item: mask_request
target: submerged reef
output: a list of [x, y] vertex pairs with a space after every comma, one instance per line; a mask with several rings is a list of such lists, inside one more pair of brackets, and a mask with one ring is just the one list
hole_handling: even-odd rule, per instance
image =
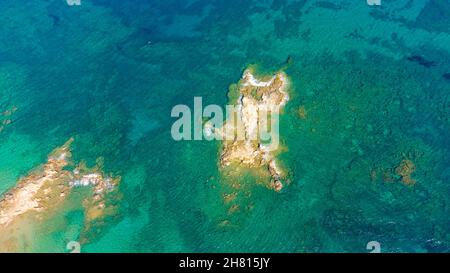
[[8, 125], [12, 123], [12, 115], [17, 111], [17, 107], [15, 106], [13, 106], [0, 113], [0, 133], [4, 131], [4, 130]]
[[90, 193], [83, 196], [82, 205], [84, 209], [84, 226], [80, 236], [80, 243], [87, 242], [86, 232], [97, 222], [114, 212], [115, 208], [110, 206], [106, 197], [110, 193], [115, 193], [121, 177], [112, 177], [102, 173], [101, 164], [89, 169], [83, 162], [75, 166], [71, 160], [71, 146], [73, 137], [63, 145], [55, 149], [48, 157], [47, 162], [30, 172], [27, 176], [20, 179], [15, 187], [4, 194], [0, 202], [0, 251], [27, 251], [29, 247], [33, 247], [33, 233], [40, 223], [67, 208], [71, 193], [78, 187], [90, 187]]
[[436, 64], [434, 61], [432, 61], [428, 60], [421, 56], [417, 55], [414, 55], [407, 58], [407, 59], [412, 62], [418, 63], [418, 64], [423, 66], [427, 68], [429, 68], [437, 65]]
[[[289, 96], [287, 92], [288, 82], [287, 77], [284, 72], [278, 72], [266, 81], [256, 79], [251, 69], [247, 69], [237, 86], [230, 87], [230, 92], [236, 93], [229, 95], [230, 98], [237, 97], [237, 101], [231, 101], [237, 109], [236, 113], [229, 116], [222, 127], [212, 131], [223, 140], [222, 150], [220, 156], [220, 167], [223, 169], [229, 167], [233, 169], [241, 167], [261, 171], [270, 177], [270, 182], [265, 186], [279, 192], [283, 187], [283, 180], [286, 176], [283, 170], [279, 167], [275, 156], [279, 149], [279, 141], [278, 130], [274, 130], [278, 123], [274, 122], [277, 118], [281, 109], [289, 100]], [[265, 143], [261, 134], [262, 130], [267, 130], [269, 126], [273, 126], [270, 129], [270, 141]], [[270, 121], [266, 120], [267, 116]]]
[[410, 160], [409, 159], [405, 159], [400, 162], [399, 166], [395, 169], [397, 175], [401, 176], [401, 181], [406, 185], [414, 185], [416, 182], [411, 176], [415, 171], [416, 168], [414, 163]]

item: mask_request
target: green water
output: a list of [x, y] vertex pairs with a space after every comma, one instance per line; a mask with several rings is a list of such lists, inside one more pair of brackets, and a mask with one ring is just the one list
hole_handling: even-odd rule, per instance
[[[367, 241], [379, 241], [383, 252], [448, 252], [450, 247], [450, 80], [445, 75], [450, 72], [450, 3], [444, 0], [428, 1], [382, 0], [382, 6], [368, 6], [365, 1], [213, 0], [181, 1], [81, 0], [81, 6], [69, 6], [62, 0], [33, 1], [5, 0], [0, 5], [0, 112], [17, 105], [11, 122], [0, 134], [0, 191], [5, 192], [34, 167], [45, 162], [48, 153], [74, 136], [73, 158], [93, 164], [100, 155], [105, 158], [105, 171], [122, 177], [120, 212], [92, 236], [92, 240], [81, 248], [83, 252], [365, 252]], [[193, 96], [201, 96], [204, 104], [226, 105], [229, 84], [238, 82], [244, 69], [255, 64], [262, 75], [284, 68], [291, 81], [291, 97], [280, 120], [281, 143], [288, 149], [278, 156], [293, 182], [279, 194], [258, 185], [250, 174], [239, 178], [247, 184], [235, 202], [245, 209], [229, 216], [222, 197], [231, 190], [218, 169], [219, 142], [202, 141], [174, 141], [170, 135], [172, 107], [179, 104], [193, 105]], [[66, 242], [78, 239], [83, 220], [83, 211], [74, 209], [57, 216], [47, 226], [57, 226], [54, 232], [42, 234], [34, 251], [66, 252]], [[403, 159], [411, 159], [416, 166], [414, 187], [403, 185], [394, 170]], [[385, 182], [384, 172], [392, 173], [394, 182]], [[302, 105], [306, 111], [305, 119], [297, 114]], [[226, 220], [231, 224], [224, 227], [219, 224]]]

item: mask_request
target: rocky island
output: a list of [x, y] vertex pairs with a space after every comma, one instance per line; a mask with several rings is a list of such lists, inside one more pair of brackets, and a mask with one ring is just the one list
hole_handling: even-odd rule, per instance
[[[216, 136], [223, 140], [220, 158], [220, 167], [224, 169], [229, 167], [233, 169], [240, 168], [244, 168], [256, 170], [262, 176], [270, 177], [265, 186], [279, 192], [283, 187], [283, 180], [286, 175], [277, 162], [276, 155], [280, 151], [278, 125], [278, 116], [283, 107], [289, 99], [288, 90], [288, 78], [284, 72], [279, 72], [266, 79], [257, 79], [254, 74], [251, 68], [244, 71], [242, 78], [237, 85], [231, 85], [229, 93], [230, 105], [231, 103], [237, 111], [228, 117], [223, 126], [217, 129], [209, 128]], [[208, 129], [208, 123], [204, 126]]]

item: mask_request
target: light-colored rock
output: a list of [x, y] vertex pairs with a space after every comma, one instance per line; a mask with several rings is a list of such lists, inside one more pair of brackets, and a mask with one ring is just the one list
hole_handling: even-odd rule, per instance
[[[279, 72], [274, 75], [267, 81], [256, 79], [251, 70], [247, 69], [238, 85], [240, 94], [236, 107], [238, 114], [237, 120], [228, 119], [221, 128], [214, 130], [206, 125], [210, 133], [218, 134], [223, 140], [223, 147], [220, 158], [220, 163], [221, 167], [229, 166], [234, 163], [247, 168], [267, 168], [271, 177], [271, 181], [268, 187], [273, 189], [279, 191], [283, 188], [282, 179], [285, 175], [276, 162], [275, 154], [279, 148], [279, 141], [278, 131], [274, 131], [270, 132], [272, 141], [268, 144], [264, 144], [260, 135], [260, 126], [262, 126], [262, 121], [267, 112], [273, 116], [279, 114], [281, 109], [289, 101], [289, 96], [287, 92], [288, 86], [288, 79], [284, 72]], [[239, 134], [244, 138], [238, 138]]]

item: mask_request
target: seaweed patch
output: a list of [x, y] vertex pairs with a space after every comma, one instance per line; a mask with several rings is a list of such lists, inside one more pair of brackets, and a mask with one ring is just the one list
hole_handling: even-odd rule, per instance
[[423, 57], [419, 55], [414, 55], [407, 58], [407, 59], [412, 62], [418, 63], [418, 64], [427, 68], [429, 68], [437, 65], [436, 64], [434, 61], [432, 61], [428, 60]]

